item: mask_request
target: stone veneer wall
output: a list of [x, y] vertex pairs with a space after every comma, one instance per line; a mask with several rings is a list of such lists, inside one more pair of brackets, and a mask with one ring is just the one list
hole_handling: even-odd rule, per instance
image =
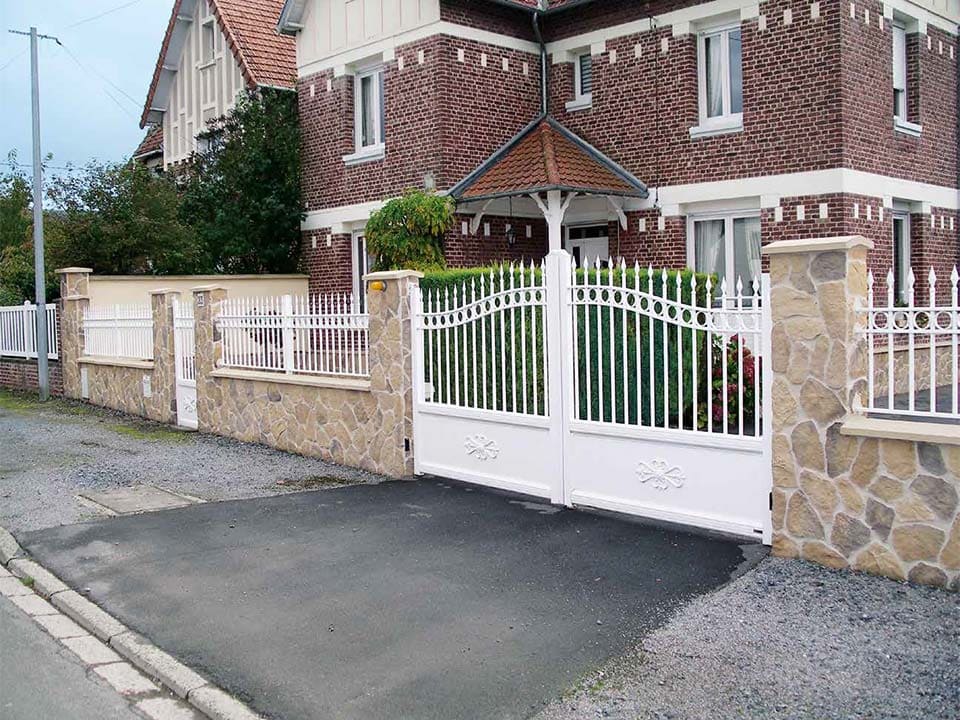
[[[153, 319], [154, 361], [106, 357], [88, 357], [84, 355], [83, 315], [89, 304], [89, 268], [69, 268], [58, 272], [61, 276], [61, 338], [60, 353], [65, 397], [86, 400], [92, 404], [166, 423], [176, 423], [176, 410], [172, 302], [179, 293], [167, 290], [157, 290], [149, 293]], [[87, 375], [87, 393], [83, 393], [82, 372]], [[145, 378], [149, 378], [150, 394], [145, 394]]]
[[[859, 331], [856, 303], [865, 301], [868, 240], [856, 237], [777, 242], [764, 249], [770, 260], [773, 328], [773, 550], [776, 555], [802, 558], [836, 568], [848, 568], [960, 590], [960, 516], [957, 509], [960, 479], [960, 426], [945, 429], [909, 423], [930, 436], [930, 442], [864, 435], [893, 435], [905, 424], [876, 420], [854, 423], [848, 414], [866, 390], [866, 343]], [[862, 425], [872, 424], [874, 432], [865, 434]]]
[[418, 283], [419, 273], [404, 271], [369, 275], [371, 283], [368, 296], [370, 361], [370, 380], [274, 375], [218, 367], [222, 352], [222, 338], [215, 321], [227, 293], [218, 287], [195, 291], [197, 394], [199, 430], [266, 445], [396, 477], [412, 474], [412, 376], [409, 286]]
[[[934, 347], [935, 380], [937, 387], [953, 383], [953, 349], [948, 343]], [[914, 387], [918, 390], [927, 390], [930, 385], [930, 352], [928, 343], [918, 343], [914, 355]], [[894, 363], [894, 394], [908, 393], [910, 370], [908, 348], [895, 347], [893, 351]], [[874, 393], [881, 398], [881, 405], [885, 404], [885, 397], [888, 390], [888, 377], [889, 373], [887, 348], [878, 346], [874, 350], [875, 385]]]

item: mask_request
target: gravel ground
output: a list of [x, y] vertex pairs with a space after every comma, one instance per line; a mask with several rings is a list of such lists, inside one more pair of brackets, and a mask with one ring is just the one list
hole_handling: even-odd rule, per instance
[[718, 591], [693, 600], [663, 627], [646, 638], [635, 652], [612, 663], [586, 679], [567, 697], [548, 707], [536, 720], [583, 720], [596, 717], [637, 720], [719, 720], [747, 718], [858, 720], [878, 718], [955, 720], [960, 717], [960, 595], [853, 573], [840, 573], [803, 562], [771, 558]]
[[42, 407], [30, 397], [0, 390], [0, 524], [15, 533], [102, 517], [99, 512], [80, 503], [75, 496], [85, 490], [101, 490], [144, 483], [208, 500], [247, 498], [362, 482], [379, 482], [383, 477], [321, 461], [214, 436], [182, 431], [74, 402], [55, 400]]

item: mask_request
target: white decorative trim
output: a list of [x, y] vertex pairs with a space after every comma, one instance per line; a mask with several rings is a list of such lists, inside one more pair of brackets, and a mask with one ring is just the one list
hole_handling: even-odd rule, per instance
[[682, 470], [677, 466], [672, 466], [666, 461], [657, 459], [646, 462], [642, 461], [638, 463], [635, 471], [638, 479], [642, 483], [650, 483], [651, 487], [663, 491], [672, 487], [678, 489], [683, 487], [686, 478]]
[[574, 112], [592, 108], [592, 93], [570, 101], [565, 104], [565, 110], [568, 112]]
[[742, 132], [743, 128], [742, 115], [729, 116], [721, 122], [707, 122], [689, 129], [691, 139], [705, 138], [720, 135]]
[[498, 47], [539, 55], [540, 50], [537, 43], [498, 33], [440, 20], [382, 39], [361, 45], [339, 53], [298, 65], [298, 77], [303, 77], [341, 65], [348, 65], [368, 57], [395, 51], [397, 47], [438, 35], [444, 35], [460, 39], [474, 41]]
[[494, 440], [490, 440], [484, 434], [476, 434], [471, 436], [467, 436], [464, 443], [467, 456], [471, 455], [481, 461], [485, 461], [489, 459], [496, 459], [500, 453], [499, 447]]
[[367, 147], [354, 153], [342, 156], [342, 159], [345, 165], [350, 166], [369, 162], [382, 160], [385, 156], [385, 145], [382, 143], [377, 145]]

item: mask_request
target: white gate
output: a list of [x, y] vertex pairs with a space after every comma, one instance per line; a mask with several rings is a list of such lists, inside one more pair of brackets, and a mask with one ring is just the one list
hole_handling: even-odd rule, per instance
[[624, 264], [575, 268], [565, 252], [552, 253], [540, 267], [502, 268], [443, 292], [426, 288], [414, 296], [415, 362], [414, 424], [415, 472], [436, 474], [534, 495], [570, 506], [589, 506], [771, 540], [770, 513], [771, 467], [769, 425], [762, 420], [770, 405], [769, 328], [768, 279], [727, 290], [689, 272], [629, 268]]
[[179, 426], [195, 429], [198, 427], [196, 386], [195, 359], [194, 309], [192, 303], [182, 304], [174, 297], [173, 313], [174, 321], [174, 345], [175, 353], [177, 420]]

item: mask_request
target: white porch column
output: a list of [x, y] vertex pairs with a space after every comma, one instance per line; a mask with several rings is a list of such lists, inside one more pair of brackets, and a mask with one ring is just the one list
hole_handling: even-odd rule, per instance
[[529, 195], [536, 203], [543, 213], [548, 225], [549, 253], [562, 250], [562, 224], [565, 213], [572, 200], [576, 197], [577, 193], [570, 193], [564, 198], [560, 190], [552, 190], [547, 192], [547, 201], [545, 205], [538, 193]]

